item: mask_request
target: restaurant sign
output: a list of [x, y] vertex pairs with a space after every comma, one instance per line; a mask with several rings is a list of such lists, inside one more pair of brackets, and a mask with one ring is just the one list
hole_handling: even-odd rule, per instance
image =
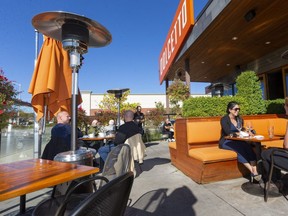
[[175, 58], [180, 49], [183, 42], [191, 28], [194, 23], [193, 0], [181, 0], [179, 4], [171, 26], [169, 31], [165, 42], [159, 57], [159, 70], [160, 83], [161, 85], [167, 74], [168, 70]]

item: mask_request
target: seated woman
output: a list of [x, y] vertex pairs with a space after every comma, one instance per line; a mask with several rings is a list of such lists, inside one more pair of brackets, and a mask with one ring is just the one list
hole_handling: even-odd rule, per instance
[[237, 153], [238, 162], [242, 163], [251, 173], [251, 180], [260, 181], [262, 176], [258, 174], [256, 163], [256, 156], [250, 144], [242, 141], [228, 140], [225, 139], [225, 136], [229, 136], [231, 134], [239, 134], [244, 124], [243, 119], [239, 115], [240, 108], [238, 103], [234, 101], [228, 103], [226, 111], [227, 114], [221, 118], [221, 136], [219, 142], [219, 148], [224, 149], [231, 150]]
[[111, 135], [115, 135], [116, 131], [116, 128], [115, 123], [113, 119], [109, 120], [109, 121], [108, 125], [104, 127], [104, 129], [106, 133], [107, 136]]
[[[277, 148], [269, 148], [269, 149], [262, 151], [261, 155], [263, 163], [264, 171], [263, 180], [266, 182], [268, 179], [269, 172], [271, 164], [271, 153]], [[276, 152], [274, 155], [274, 164], [287, 170], [288, 169], [288, 165], [287, 161], [288, 153], [282, 152]], [[281, 172], [280, 170], [275, 168], [275, 172], [273, 172], [272, 177], [272, 181], [275, 183], [279, 180], [281, 179]], [[288, 123], [287, 123], [284, 141], [283, 143], [283, 147], [284, 149], [288, 149]], [[285, 100], [284, 108], [285, 108], [286, 115], [288, 115], [288, 97], [286, 97]]]

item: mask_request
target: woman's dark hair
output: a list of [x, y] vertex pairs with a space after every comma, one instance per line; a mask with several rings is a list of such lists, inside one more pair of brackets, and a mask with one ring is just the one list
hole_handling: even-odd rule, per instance
[[230, 101], [232, 102], [229, 102], [227, 106], [226, 113], [229, 114], [229, 112], [230, 114], [229, 109], [233, 109], [236, 105], [239, 105], [239, 103], [235, 101]]

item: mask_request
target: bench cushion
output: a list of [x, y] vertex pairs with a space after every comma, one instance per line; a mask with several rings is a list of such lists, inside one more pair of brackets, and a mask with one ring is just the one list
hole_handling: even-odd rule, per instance
[[205, 163], [210, 163], [220, 161], [234, 160], [237, 158], [237, 154], [235, 152], [228, 150], [220, 149], [216, 146], [214, 147], [197, 148], [191, 149], [189, 151], [189, 156], [204, 162]]

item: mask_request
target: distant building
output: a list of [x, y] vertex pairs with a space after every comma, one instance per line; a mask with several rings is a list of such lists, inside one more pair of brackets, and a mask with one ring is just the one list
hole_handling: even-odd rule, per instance
[[[155, 102], [161, 102], [166, 108], [166, 95], [164, 94], [129, 94], [127, 100], [127, 102], [132, 103], [139, 103], [141, 106], [144, 112], [147, 110], [155, 108]], [[88, 91], [86, 90], [81, 92], [82, 99], [83, 101], [81, 105], [82, 107], [86, 112], [87, 116], [93, 115], [93, 111], [100, 109], [99, 105], [103, 99], [104, 95], [105, 94], [100, 94], [92, 93], [92, 91]], [[204, 95], [198, 94], [200, 95], [191, 95], [192, 97], [209, 96], [211, 95]]]

